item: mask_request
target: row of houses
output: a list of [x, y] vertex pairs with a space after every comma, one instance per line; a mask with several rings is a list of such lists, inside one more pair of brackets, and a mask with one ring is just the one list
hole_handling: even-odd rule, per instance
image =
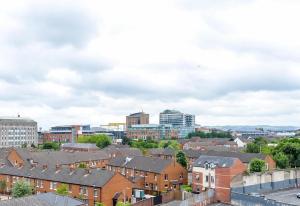
[[[28, 182], [35, 189], [36, 193], [43, 193], [54, 192], [63, 184], [67, 185], [70, 197], [83, 199], [89, 205], [95, 205], [96, 202], [104, 203], [105, 206], [114, 206], [119, 201], [130, 201], [134, 198], [141, 198], [134, 195], [136, 190], [143, 190], [145, 194], [159, 195], [164, 192], [175, 190], [179, 190], [180, 186], [187, 183], [187, 170], [184, 168], [173, 159], [166, 160], [155, 157], [146, 157], [135, 151], [130, 148], [120, 148], [110, 147], [103, 150], [92, 152], [81, 152], [51, 151], [43, 152], [17, 148], [2, 149], [0, 154], [1, 158], [0, 167], [0, 180], [5, 181], [7, 186], [4, 192], [10, 193], [14, 183], [21, 180]], [[87, 168], [78, 168], [83, 162]]]

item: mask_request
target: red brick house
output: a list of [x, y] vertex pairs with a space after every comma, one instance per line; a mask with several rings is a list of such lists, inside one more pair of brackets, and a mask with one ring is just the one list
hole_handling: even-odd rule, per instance
[[131, 179], [135, 182], [134, 188], [144, 190], [148, 194], [152, 194], [157, 195], [163, 192], [173, 190], [179, 190], [181, 185], [187, 184], [187, 170], [179, 164], [173, 159], [165, 159], [150, 157], [137, 156], [132, 158], [122, 157], [113, 159], [109, 162], [107, 167], [109, 171], [119, 172], [120, 173]]
[[94, 206], [96, 202], [104, 203], [105, 206], [114, 206], [117, 201], [130, 200], [132, 193], [132, 182], [122, 175], [118, 173], [100, 169], [78, 169], [66, 168], [58, 166], [54, 168], [50, 168], [45, 165], [42, 167], [31, 165], [30, 167], [24, 166], [20, 167], [2, 166], [0, 168], [0, 180], [6, 181], [7, 189], [6, 187], [7, 192], [10, 192], [14, 183], [21, 180], [28, 182], [35, 190], [37, 194], [51, 192], [56, 192], [57, 188], [62, 184], [66, 184], [68, 188], [70, 197], [79, 198], [85, 200], [89, 206]]
[[210, 189], [215, 189], [215, 200], [220, 202], [229, 203], [231, 198], [231, 189], [230, 185], [232, 178], [239, 174], [240, 174], [247, 170], [246, 166], [237, 158], [230, 157], [226, 157], [210, 156], [203, 155], [197, 159], [194, 164], [192, 172], [192, 187], [194, 192], [200, 192]]

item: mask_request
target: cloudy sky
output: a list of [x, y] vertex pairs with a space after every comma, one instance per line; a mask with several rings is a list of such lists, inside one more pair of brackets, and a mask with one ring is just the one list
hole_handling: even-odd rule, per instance
[[44, 128], [60, 124], [87, 123], [94, 125], [104, 124], [110, 122], [124, 122], [127, 114], [142, 110], [151, 114], [151, 123], [158, 123], [158, 113], [167, 108], [176, 109], [197, 115], [197, 123], [204, 125], [257, 124], [282, 125], [300, 125], [300, 34], [299, 19], [300, 1], [248, 0], [233, 1], [229, 0], [130, 0], [126, 1], [76, 0], [0, 0], [0, 116], [14, 116], [18, 114], [35, 119]]

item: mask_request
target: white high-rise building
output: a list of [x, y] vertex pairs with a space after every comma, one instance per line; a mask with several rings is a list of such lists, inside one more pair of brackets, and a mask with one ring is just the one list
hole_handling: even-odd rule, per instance
[[37, 122], [33, 121], [34, 120], [18, 117], [0, 117], [0, 148], [7, 147], [20, 147], [26, 143], [29, 147], [31, 144], [38, 145], [38, 141]]
[[169, 124], [173, 126], [175, 128], [179, 129], [179, 137], [182, 138], [186, 137], [189, 134], [187, 133], [194, 132], [195, 130], [195, 115], [187, 114], [181, 112], [176, 110], [166, 110], [160, 113], [159, 122], [161, 124]]

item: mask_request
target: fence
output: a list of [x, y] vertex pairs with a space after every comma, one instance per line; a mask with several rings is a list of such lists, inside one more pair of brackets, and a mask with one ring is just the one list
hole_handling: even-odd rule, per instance
[[179, 206], [205, 206], [210, 204], [214, 202], [214, 190], [208, 190], [208, 191], [200, 193], [201, 194], [196, 194], [188, 193], [184, 194], [185, 200], [181, 202]]
[[134, 206], [153, 206], [154, 204], [154, 199], [152, 198], [148, 198], [150, 199], [147, 199], [137, 202], [131, 205]]
[[274, 200], [265, 199], [262, 197], [258, 197], [247, 195], [245, 194], [232, 192], [231, 197], [231, 203], [232, 205], [247, 206], [254, 206], [252, 205], [259, 206], [295, 206], [295, 205], [279, 202], [278, 202]]

